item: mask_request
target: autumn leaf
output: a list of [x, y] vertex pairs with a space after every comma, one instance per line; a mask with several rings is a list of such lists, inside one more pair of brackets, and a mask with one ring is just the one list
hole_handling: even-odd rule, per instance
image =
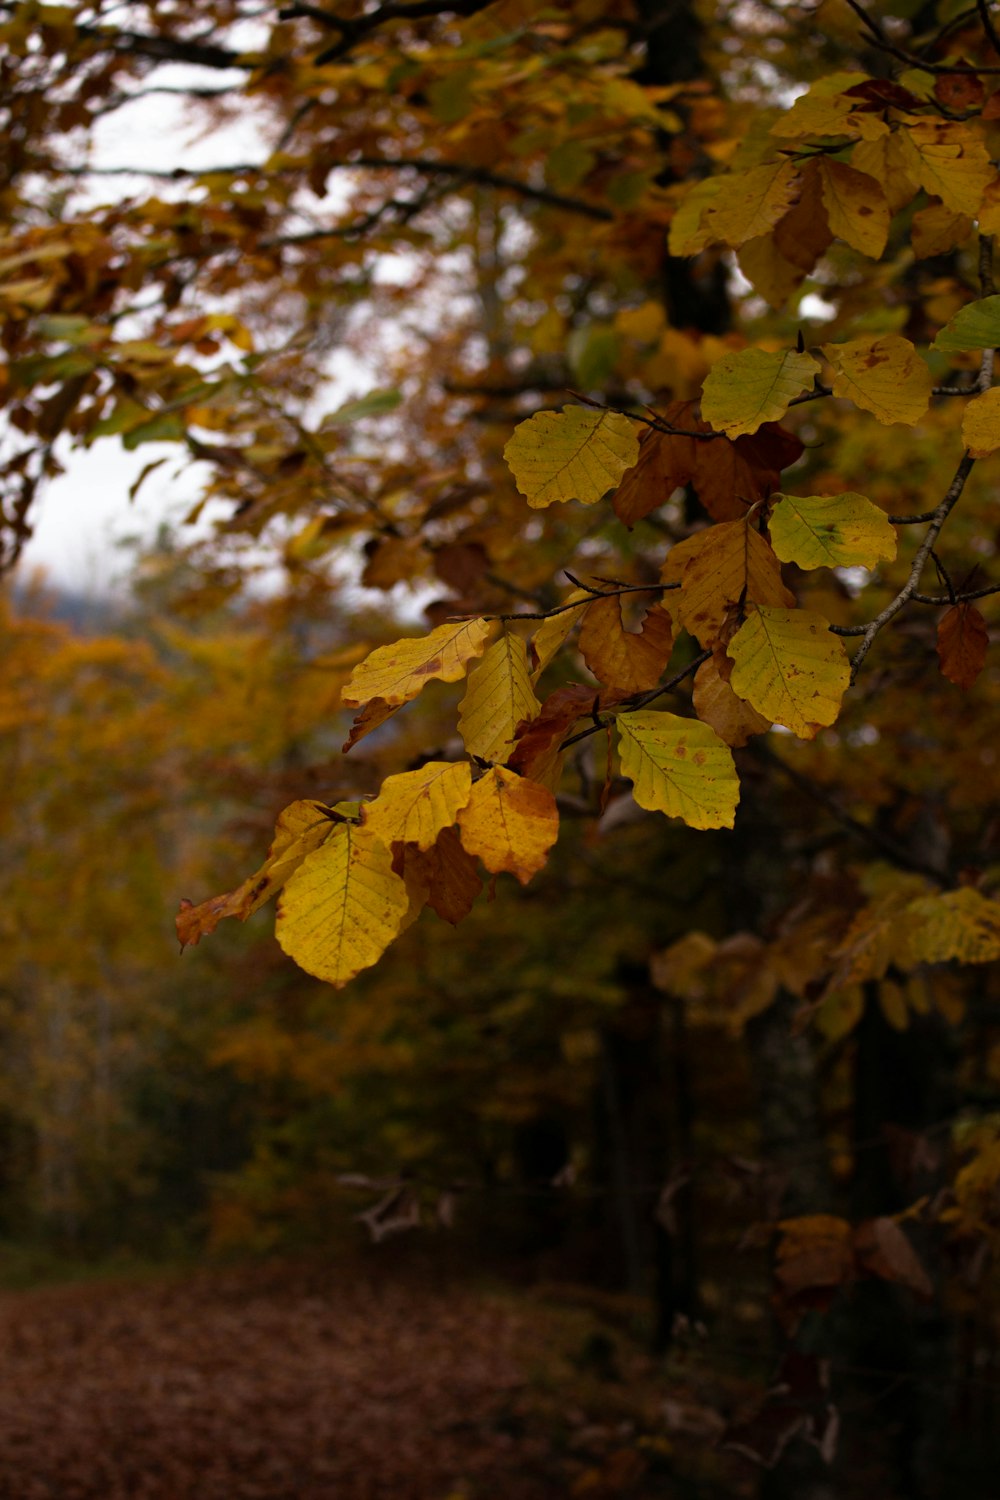
[[430, 679], [452, 682], [465, 676], [469, 661], [481, 655], [493, 628], [489, 620], [475, 619], [440, 625], [427, 636], [405, 639], [377, 649], [355, 668], [342, 694], [342, 702], [349, 707], [359, 707], [379, 698], [387, 707], [401, 705], [416, 697]]
[[671, 594], [671, 611], [677, 622], [706, 647], [714, 642], [731, 608], [745, 602], [792, 607], [796, 601], [781, 581], [779, 562], [767, 540], [746, 519], [712, 526], [670, 549], [661, 571], [665, 582], [682, 584], [679, 593]]
[[995, 387], [984, 392], [967, 403], [963, 414], [962, 438], [972, 458], [986, 457], [1000, 448], [1000, 387]]
[[535, 717], [518, 727], [516, 747], [509, 758], [510, 767], [522, 775], [542, 783], [554, 791], [558, 784], [563, 757], [559, 747], [577, 722], [616, 700], [605, 692], [597, 693], [592, 686], [572, 683], [555, 690], [545, 701]]
[[777, 420], [784, 415], [792, 399], [811, 388], [820, 366], [810, 354], [792, 351], [770, 353], [755, 347], [736, 353], [724, 355], [713, 367], [704, 383], [701, 406], [703, 416], [716, 430], [724, 432], [731, 438], [756, 432], [763, 423]]
[[822, 351], [833, 367], [833, 395], [849, 399], [887, 425], [899, 422], [912, 426], [926, 414], [932, 389], [931, 374], [926, 364], [909, 341], [897, 335], [886, 335], [879, 337], [866, 337], [840, 344], [829, 343], [822, 346]]
[[410, 904], [405, 883], [393, 870], [390, 852], [369, 828], [344, 823], [336, 826], [328, 841], [308, 856], [285, 885], [279, 904], [275, 934], [282, 949], [306, 971], [340, 989], [364, 969], [376, 963], [400, 929]]
[[279, 892], [284, 884], [309, 854], [321, 846], [333, 833], [337, 825], [325, 804], [308, 801], [297, 801], [284, 809], [277, 819], [274, 838], [265, 864], [236, 889], [195, 905], [187, 900], [182, 901], [175, 923], [181, 947], [197, 945], [201, 937], [210, 934], [225, 917], [233, 917], [243, 922]]
[[646, 613], [640, 634], [630, 631], [623, 626], [621, 598], [617, 597], [593, 600], [585, 612], [579, 638], [580, 651], [590, 671], [613, 691], [624, 696], [650, 689], [658, 682], [669, 659], [673, 644], [673, 633], [670, 615], [661, 605], [654, 603]]
[[971, 886], [919, 898], [906, 907], [903, 921], [900, 959], [908, 968], [920, 963], [939, 963], [953, 961], [964, 963], [991, 963], [1000, 957], [1000, 902], [988, 898]]
[[618, 484], [624, 473], [636, 463], [639, 455], [638, 425], [626, 415], [575, 405], [560, 412], [541, 412], [519, 425], [505, 447], [504, 456], [514, 476], [518, 489], [534, 508], [574, 499], [593, 505]]
[[441, 919], [455, 926], [468, 915], [482, 887], [482, 881], [477, 871], [475, 861], [465, 850], [455, 829], [449, 827], [442, 830], [430, 848], [421, 850], [411, 844], [399, 845], [394, 853], [393, 867], [404, 879], [408, 886], [419, 888], [421, 904], [425, 902]]
[[349, 752], [355, 744], [394, 715], [402, 705], [389, 703], [382, 699], [376, 697], [367, 702], [353, 721], [348, 738], [341, 747], [343, 753]]
[[820, 727], [832, 724], [838, 716], [842, 697], [849, 683], [850, 665], [841, 639], [830, 632], [826, 619], [808, 610], [772, 608], [759, 604], [726, 648], [734, 664], [730, 682], [735, 693], [772, 721], [784, 725], [799, 737], [812, 740]]
[[467, 690], [459, 709], [459, 730], [467, 752], [482, 761], [501, 762], [506, 760], [515, 742], [515, 730], [521, 722], [534, 716], [541, 706], [533, 690], [526, 646], [521, 637], [505, 629], [502, 635], [487, 651], [481, 661], [469, 674]]
[[941, 618], [937, 632], [937, 649], [942, 675], [962, 689], [969, 690], [974, 684], [985, 663], [989, 640], [989, 632], [983, 616], [972, 604], [964, 601], [949, 608]]
[[531, 639], [530, 648], [531, 659], [534, 664], [531, 676], [533, 685], [537, 683], [545, 669], [557, 654], [573, 629], [580, 622], [581, 614], [580, 609], [567, 607], [576, 604], [582, 605], [592, 600], [594, 596], [590, 590], [582, 588], [574, 588], [565, 598], [559, 611], [543, 621]]
[[398, 841], [415, 845], [419, 850], [427, 850], [434, 844], [443, 829], [454, 824], [458, 814], [470, 799], [472, 784], [471, 769], [467, 761], [452, 762], [430, 761], [418, 769], [389, 776], [384, 781], [376, 799], [362, 806], [362, 823], [388, 848]]
[[957, 312], [939, 332], [930, 347], [946, 352], [954, 352], [992, 348], [1000, 346], [1000, 295], [993, 295], [971, 302]]
[[936, 203], [914, 213], [911, 222], [911, 242], [916, 259], [928, 258], [948, 253], [964, 244], [971, 234], [974, 226], [971, 218], [966, 215], [956, 213], [942, 204]]
[[730, 749], [707, 724], [665, 712], [648, 710], [617, 715], [622, 774], [633, 782], [633, 795], [639, 806], [682, 819], [687, 825], [698, 829], [733, 827], [740, 787]]
[[895, 1220], [886, 1215], [859, 1224], [854, 1231], [854, 1247], [860, 1265], [873, 1276], [905, 1286], [926, 1301], [934, 1296], [934, 1287], [903, 1229]]
[[818, 167], [829, 228], [834, 234], [868, 257], [878, 260], [884, 251], [889, 232], [890, 208], [880, 183], [867, 174], [827, 157], [820, 157]]
[[897, 534], [884, 512], [859, 493], [848, 492], [839, 495], [802, 497], [780, 494], [773, 497], [774, 505], [769, 524], [769, 533], [775, 553], [781, 561], [794, 563], [802, 568], [862, 566], [871, 569], [881, 560], [893, 561], [897, 548]]
[[720, 673], [719, 663], [714, 656], [704, 662], [695, 675], [692, 691], [692, 703], [699, 719], [710, 726], [727, 745], [736, 749], [746, 744], [751, 736], [764, 733], [771, 727], [771, 721], [760, 714], [749, 704], [736, 696], [727, 677]]
[[461, 812], [458, 819], [461, 842], [467, 852], [479, 858], [490, 873], [511, 872], [524, 886], [541, 869], [558, 835], [559, 820], [554, 795], [538, 782], [522, 777], [503, 767], [494, 767], [474, 785], [469, 803]]
[[712, 240], [737, 248], [747, 241], [765, 233], [776, 224], [796, 199], [799, 191], [799, 176], [795, 165], [787, 159], [723, 177], [718, 188], [705, 210], [701, 224]]
[[976, 218], [985, 191], [995, 174], [982, 138], [971, 123], [940, 121], [911, 117], [899, 133], [907, 153], [906, 170], [930, 195], [940, 198], [952, 211]]

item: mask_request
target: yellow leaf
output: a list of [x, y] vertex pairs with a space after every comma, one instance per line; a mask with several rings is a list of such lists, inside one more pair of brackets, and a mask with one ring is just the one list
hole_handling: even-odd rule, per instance
[[799, 175], [795, 165], [787, 160], [724, 176], [714, 199], [705, 210], [702, 226], [709, 236], [709, 242], [721, 242], [735, 248], [769, 231], [796, 201], [800, 187]]
[[454, 762], [430, 761], [418, 769], [386, 777], [376, 799], [362, 807], [363, 824], [389, 849], [397, 841], [416, 845], [419, 850], [427, 850], [434, 844], [441, 830], [454, 824], [460, 810], [469, 800], [472, 785], [471, 768], [466, 761]]
[[931, 196], [938, 197], [953, 211], [976, 219], [985, 193], [995, 174], [982, 138], [969, 123], [910, 118], [899, 133], [907, 153], [906, 170]]
[[681, 590], [671, 595], [671, 610], [678, 623], [706, 647], [716, 639], [728, 612], [742, 602], [792, 607], [795, 599], [781, 581], [779, 563], [768, 541], [746, 520], [718, 523], [673, 547], [663, 563], [662, 576], [665, 582], [681, 582]]
[[624, 696], [652, 688], [659, 680], [672, 651], [673, 635], [670, 615], [661, 605], [655, 604], [647, 611], [640, 634], [626, 630], [623, 626], [621, 600], [618, 596], [593, 601], [586, 610], [579, 638], [580, 650], [589, 669], [600, 681]]
[[734, 664], [730, 682], [734, 691], [762, 714], [792, 730], [799, 738], [812, 739], [821, 726], [833, 724], [839, 713], [842, 696], [849, 683], [850, 667], [842, 641], [828, 630], [828, 622], [817, 613], [796, 609], [780, 609], [758, 606], [729, 643], [728, 654]]
[[741, 247], [738, 257], [739, 268], [758, 294], [773, 308], [781, 309], [795, 290], [802, 284], [806, 273], [786, 257], [778, 248], [772, 233], [749, 241]]
[[387, 706], [400, 705], [416, 697], [428, 680], [436, 679], [451, 683], [464, 677], [470, 660], [481, 655], [493, 628], [489, 620], [475, 619], [441, 625], [426, 636], [405, 639], [377, 649], [355, 668], [342, 694], [342, 701], [346, 706], [359, 707], [378, 697]]
[[935, 203], [914, 213], [911, 222], [911, 242], [916, 259], [928, 258], [947, 253], [964, 244], [973, 231], [973, 221], [968, 215], [956, 213], [941, 203]]
[[852, 400], [856, 405], [870, 412], [886, 426], [899, 422], [912, 426], [927, 413], [932, 387], [932, 379], [928, 367], [909, 341], [897, 335], [885, 335], [878, 337], [866, 337], [840, 344], [829, 343], [822, 346], [823, 353], [834, 368], [833, 394]]
[[888, 236], [890, 220], [889, 204], [879, 183], [866, 174], [842, 163], [823, 157], [819, 163], [823, 199], [831, 232], [868, 257], [878, 260], [884, 251]]
[[174, 922], [182, 947], [197, 944], [202, 936], [210, 934], [225, 917], [233, 917], [244, 921], [281, 890], [283, 885], [307, 857], [332, 835], [338, 824], [324, 804], [311, 801], [297, 801], [284, 809], [277, 819], [274, 836], [265, 864], [235, 890], [194, 905], [184, 900]]
[[668, 242], [669, 253], [674, 257], [681, 258], [695, 255], [711, 242], [713, 236], [704, 222], [708, 209], [719, 197], [725, 178], [718, 176], [706, 178], [690, 187], [671, 219]]
[[963, 441], [972, 457], [979, 458], [987, 456], [1000, 448], [1000, 387], [994, 387], [968, 402], [963, 413], [962, 430]]
[[860, 141], [851, 154], [851, 165], [882, 184], [890, 210], [894, 214], [909, 203], [919, 190], [919, 183], [907, 169], [908, 164], [912, 167], [914, 158], [901, 138], [901, 132], [892, 132], [878, 139]]
[[515, 743], [515, 730], [522, 721], [533, 718], [539, 712], [540, 704], [533, 691], [526, 647], [521, 637], [506, 630], [469, 674], [467, 690], [459, 709], [459, 729], [467, 752], [484, 761], [505, 762]]
[[518, 488], [534, 509], [573, 499], [593, 505], [618, 484], [625, 472], [637, 462], [639, 452], [638, 423], [621, 414], [575, 405], [560, 412], [540, 412], [518, 426], [504, 449], [504, 456], [514, 476]]
[[275, 934], [281, 946], [305, 971], [340, 988], [362, 970], [375, 964], [399, 931], [410, 903], [404, 881], [393, 872], [390, 852], [368, 828], [346, 823], [337, 826], [328, 841], [306, 858], [286, 884], [279, 905]]
[[559, 819], [554, 795], [545, 787], [502, 767], [494, 767], [473, 786], [471, 799], [458, 818], [461, 842], [467, 852], [479, 858], [491, 873], [510, 872], [525, 886], [545, 863], [548, 853], [558, 836]]
[[778, 494], [771, 497], [776, 503], [769, 525], [772, 546], [780, 561], [794, 563], [802, 568], [862, 566], [871, 569], [881, 560], [893, 561], [897, 548], [897, 534], [884, 512], [862, 495], [852, 492], [831, 496], [795, 496]]
[[632, 781], [634, 800], [644, 809], [661, 811], [697, 829], [732, 827], [739, 798], [739, 783], [730, 749], [707, 724], [665, 712], [641, 711], [617, 716], [622, 774]]
[[866, 75], [859, 73], [842, 73], [820, 79], [785, 112], [770, 128], [770, 134], [783, 139], [813, 136], [841, 136], [853, 133], [849, 117], [862, 101], [854, 97], [845, 97], [846, 89], [866, 81]]
[[699, 719], [710, 726], [728, 746], [735, 748], [745, 745], [751, 736], [766, 732], [771, 726], [771, 721], [761, 715], [748, 703], [737, 697], [728, 681], [720, 673], [718, 663], [714, 656], [702, 664], [693, 681], [692, 704]]
[[[544, 670], [561, 648], [571, 631], [580, 619], [580, 611], [575, 608], [563, 608], [561, 612], [543, 621], [531, 640], [532, 658], [536, 663], [531, 680], [536, 683]], [[569, 605], [578, 601], [582, 605], [592, 600], [593, 595], [585, 589], [578, 588], [571, 591], [562, 604]]]
[[921, 963], [936, 963], [954, 960], [960, 963], [987, 963], [1000, 958], [1000, 902], [989, 899], [969, 886], [957, 890], [924, 897], [910, 903], [905, 912], [905, 961], [909, 967]]
[[715, 364], [704, 382], [701, 405], [703, 418], [715, 429], [724, 432], [730, 437], [755, 433], [764, 422], [780, 420], [794, 398], [811, 388], [820, 366], [811, 355], [794, 351], [773, 353], [751, 347], [741, 352], [726, 354]]

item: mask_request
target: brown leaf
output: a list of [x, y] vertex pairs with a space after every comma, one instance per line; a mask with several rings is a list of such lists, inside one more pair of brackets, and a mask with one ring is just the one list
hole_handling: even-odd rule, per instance
[[393, 705], [386, 703], [384, 699], [376, 698], [365, 705], [354, 719], [350, 733], [342, 748], [342, 753], [346, 753], [364, 737], [385, 722], [396, 713], [401, 705]]
[[904, 1231], [894, 1219], [883, 1216], [866, 1221], [858, 1226], [854, 1233], [854, 1246], [859, 1264], [874, 1276], [906, 1286], [921, 1298], [930, 1299], [933, 1295], [933, 1286]]
[[673, 644], [673, 633], [670, 615], [660, 604], [653, 604], [646, 613], [640, 633], [627, 630], [622, 621], [622, 602], [620, 596], [594, 600], [584, 611], [579, 640], [580, 650], [589, 669], [599, 680], [625, 696], [651, 689], [659, 680], [669, 659]]
[[475, 861], [464, 849], [454, 828], [445, 828], [430, 849], [422, 852], [412, 845], [395, 844], [393, 851], [393, 869], [424, 890], [426, 903], [442, 919], [455, 926], [468, 915], [482, 887]]
[[775, 1277], [783, 1294], [796, 1297], [803, 1293], [832, 1291], [852, 1278], [854, 1266], [851, 1225], [845, 1220], [831, 1215], [817, 1214], [782, 1221], [779, 1227], [782, 1237], [778, 1247]]
[[940, 620], [937, 635], [937, 649], [942, 675], [966, 691], [972, 687], [984, 665], [989, 641], [989, 634], [984, 618], [972, 604], [962, 602], [949, 608]]
[[522, 775], [550, 786], [553, 767], [559, 758], [559, 745], [578, 721], [589, 716], [597, 707], [615, 701], [614, 697], [583, 684], [574, 683], [559, 688], [546, 698], [538, 715], [517, 727], [517, 745], [508, 759], [509, 766]]
[[984, 84], [975, 74], [963, 73], [939, 74], [934, 83], [934, 95], [938, 102], [950, 110], [962, 111], [975, 107], [980, 104], [984, 96]]

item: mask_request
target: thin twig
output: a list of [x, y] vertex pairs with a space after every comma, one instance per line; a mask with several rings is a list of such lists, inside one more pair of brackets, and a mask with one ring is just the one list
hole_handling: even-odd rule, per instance
[[664, 683], [648, 691], [635, 695], [628, 700], [606, 710], [611, 718], [600, 720], [562, 742], [559, 749], [564, 750], [572, 745], [606, 729], [614, 716], [620, 713], [634, 711], [677, 687], [683, 680], [694, 673], [703, 663], [712, 657], [712, 649], [706, 649]]

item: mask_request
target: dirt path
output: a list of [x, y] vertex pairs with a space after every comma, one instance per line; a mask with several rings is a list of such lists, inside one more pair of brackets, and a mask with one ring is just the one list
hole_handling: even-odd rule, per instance
[[338, 1279], [335, 1272], [259, 1268], [197, 1275], [185, 1281], [70, 1287], [0, 1295], [0, 1497], [4, 1500], [485, 1500], [543, 1500], [568, 1493], [546, 1441], [527, 1436], [509, 1416], [526, 1376], [518, 1352], [531, 1314], [466, 1289], [411, 1288], [392, 1280]]

